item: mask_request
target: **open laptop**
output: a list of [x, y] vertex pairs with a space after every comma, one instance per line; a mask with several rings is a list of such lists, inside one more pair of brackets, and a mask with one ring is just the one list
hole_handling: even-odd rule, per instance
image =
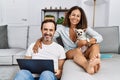
[[21, 70], [22, 69], [29, 70], [31, 73], [40, 74], [44, 71], [47, 70], [52, 71], [54, 74], [54, 65], [53, 60], [49, 60], [39, 59], [17, 59], [18, 64]]

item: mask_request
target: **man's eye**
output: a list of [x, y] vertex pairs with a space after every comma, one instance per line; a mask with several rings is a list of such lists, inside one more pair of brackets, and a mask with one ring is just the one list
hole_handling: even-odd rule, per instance
[[52, 29], [49, 31], [54, 31]]

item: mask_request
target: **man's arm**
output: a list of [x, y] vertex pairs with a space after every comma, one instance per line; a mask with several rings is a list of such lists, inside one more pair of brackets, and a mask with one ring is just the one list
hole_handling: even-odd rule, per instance
[[58, 62], [58, 69], [62, 70], [63, 69], [63, 65], [65, 61], [65, 59], [59, 59]]
[[57, 69], [55, 75], [56, 75], [58, 79], [61, 78], [63, 67], [63, 65], [65, 61], [65, 59], [59, 59], [58, 62], [58, 71]]

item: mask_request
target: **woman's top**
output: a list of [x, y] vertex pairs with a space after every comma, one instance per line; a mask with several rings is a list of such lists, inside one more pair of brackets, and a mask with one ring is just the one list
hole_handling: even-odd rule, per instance
[[[60, 36], [64, 45], [65, 52], [66, 51], [67, 51], [71, 49], [73, 49], [77, 47], [77, 44], [70, 39], [69, 29], [71, 29], [69, 27], [61, 25], [59, 25], [58, 24], [57, 29], [55, 33], [54, 38], [55, 39]], [[101, 35], [90, 27], [88, 27], [85, 32], [85, 34], [90, 36], [91, 38], [95, 38], [96, 39], [96, 43], [100, 43], [103, 39]]]

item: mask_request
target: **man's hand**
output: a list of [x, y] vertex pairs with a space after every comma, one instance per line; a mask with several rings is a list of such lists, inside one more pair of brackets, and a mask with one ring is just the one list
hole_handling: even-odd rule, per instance
[[60, 79], [62, 74], [62, 70], [55, 70], [55, 74], [58, 79]]
[[32, 59], [32, 56], [24, 56], [25, 59]]

